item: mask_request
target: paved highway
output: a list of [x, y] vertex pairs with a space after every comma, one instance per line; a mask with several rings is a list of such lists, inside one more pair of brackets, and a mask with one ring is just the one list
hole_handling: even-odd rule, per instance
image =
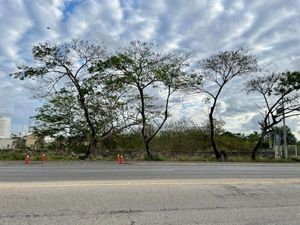
[[41, 164], [24, 165], [20, 162], [7, 162], [1, 161], [0, 166], [0, 225], [34, 224], [43, 225], [57, 224], [88, 225], [101, 224], [124, 225], [134, 225], [143, 224], [147, 225], [164, 224], [175, 225], [179, 224], [250, 225], [258, 224], [263, 225], [299, 225], [300, 217], [300, 164], [262, 164], [250, 163], [246, 164], [230, 163], [168, 163], [138, 162], [121, 165], [117, 165], [111, 162], [48, 162]]
[[109, 180], [164, 179], [197, 179], [208, 178], [208, 179], [221, 178], [300, 178], [300, 164], [286, 164], [280, 163], [274, 164], [268, 163], [264, 164], [260, 163], [196, 163], [174, 162], [132, 162], [125, 164], [119, 165], [113, 162], [85, 161], [56, 161], [58, 162], [49, 161], [45, 163], [38, 162], [33, 162], [28, 165], [24, 165], [22, 161], [0, 161], [0, 181], [56, 181], [99, 180]]

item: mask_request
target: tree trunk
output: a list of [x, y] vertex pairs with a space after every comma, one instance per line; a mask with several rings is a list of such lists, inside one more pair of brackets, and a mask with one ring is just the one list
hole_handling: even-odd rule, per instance
[[258, 150], [262, 143], [263, 139], [265, 135], [265, 132], [263, 132], [260, 137], [260, 138], [258, 142], [254, 148], [252, 152], [251, 157], [252, 160], [256, 160], [256, 155]]
[[85, 153], [84, 159], [88, 159], [91, 155], [94, 151], [95, 152], [97, 145], [97, 141], [96, 137], [91, 137], [91, 139], [89, 143], [88, 147]]
[[[82, 109], [84, 112], [84, 116], [88, 126], [89, 127], [90, 135], [89, 145], [85, 153], [84, 159], [85, 157], [85, 159], [89, 158], [92, 153], [95, 152], [97, 145], [97, 136], [96, 129], [91, 119], [91, 115], [89, 111], [86, 103], [85, 92], [82, 88], [79, 81], [76, 77], [77, 72], [75, 75], [67, 68], [69, 67], [64, 66], [65, 70], [66, 69], [68, 77], [69, 77], [77, 90], [78, 94], [78, 100], [80, 104]], [[79, 71], [80, 70], [76, 71], [79, 72]]]
[[82, 89], [78, 88], [79, 96], [79, 101], [81, 104], [81, 108], [83, 109], [86, 122], [87, 122], [90, 132], [90, 136], [89, 145], [85, 154], [85, 159], [89, 158], [92, 153], [95, 152], [97, 145], [97, 139], [96, 130], [91, 120], [90, 115], [90, 114], [87, 107], [85, 102], [85, 98], [83, 94], [82, 95], [81, 90]]
[[213, 114], [212, 109], [210, 114], [209, 114], [210, 130], [210, 135], [212, 147], [217, 160], [222, 160], [222, 156], [221, 154], [217, 148], [217, 146], [214, 139], [214, 124], [213, 117], [212, 112]]
[[153, 158], [152, 151], [151, 153], [149, 141], [145, 140], [144, 141], [144, 145], [146, 150], [147, 156], [147, 158], [152, 160]]

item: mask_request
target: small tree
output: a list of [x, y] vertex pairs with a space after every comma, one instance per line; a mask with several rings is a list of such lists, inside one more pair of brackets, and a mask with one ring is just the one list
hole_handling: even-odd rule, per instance
[[254, 161], [256, 158], [256, 154], [264, 138], [268, 133], [272, 131], [272, 128], [283, 120], [283, 119], [300, 115], [299, 91], [300, 87], [300, 72], [287, 72], [283, 73], [274, 73], [259, 77], [252, 80], [247, 83], [247, 87], [248, 93], [254, 92], [259, 94], [263, 97], [264, 105], [259, 107], [261, 111], [262, 120], [259, 122], [261, 130], [260, 138], [253, 150], [251, 156]]
[[[152, 44], [142, 43], [144, 42], [135, 41], [130, 43], [129, 47], [121, 51], [107, 61], [111, 68], [113, 75], [109, 80], [109, 84], [120, 88], [127, 91], [127, 98], [132, 99], [131, 108], [137, 112], [137, 119], [140, 123], [140, 128], [148, 158], [153, 158], [150, 145], [153, 139], [161, 130], [170, 114], [169, 112], [171, 96], [178, 90], [186, 86], [188, 73], [184, 71], [188, 64], [189, 56], [183, 54], [179, 55], [174, 53], [157, 52]], [[99, 69], [99, 65], [95, 65], [95, 70]]]
[[[193, 91], [204, 92], [207, 96], [204, 101], [210, 106], [209, 116], [210, 134], [211, 144], [215, 155], [218, 160], [222, 160], [222, 155], [217, 146], [215, 140], [215, 122], [214, 113], [219, 99], [222, 92], [224, 88], [230, 81], [236, 77], [244, 76], [254, 72], [258, 70], [257, 62], [254, 56], [247, 51], [243, 49], [239, 49], [235, 51], [225, 51], [209, 57], [198, 63], [203, 71], [196, 77], [194, 77], [194, 81], [192, 84]], [[201, 75], [203, 78], [203, 85], [199, 80]]]

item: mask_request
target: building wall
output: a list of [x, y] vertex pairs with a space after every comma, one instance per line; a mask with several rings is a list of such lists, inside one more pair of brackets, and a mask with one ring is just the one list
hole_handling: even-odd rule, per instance
[[25, 138], [25, 143], [26, 147], [28, 147], [32, 149], [36, 149], [40, 147], [40, 141], [39, 137], [32, 133], [30, 134], [28, 134]]
[[13, 143], [13, 139], [11, 138], [0, 138], [0, 149], [12, 149], [14, 148]]
[[11, 132], [11, 119], [8, 117], [0, 116], [0, 138], [10, 138]]

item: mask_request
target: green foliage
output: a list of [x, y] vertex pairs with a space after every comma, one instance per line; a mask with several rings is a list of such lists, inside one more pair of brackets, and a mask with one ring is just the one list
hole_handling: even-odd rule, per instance
[[23, 160], [24, 158], [24, 154], [20, 152], [10, 152], [6, 150], [4, 151], [0, 151], [0, 160]]
[[143, 149], [144, 147], [143, 139], [139, 131], [137, 130], [133, 130], [132, 132], [128, 133], [121, 134], [114, 136], [113, 142], [117, 143], [116, 144], [116, 148], [119, 149]]
[[[205, 127], [201, 127], [187, 121], [183, 121], [179, 122], [174, 122], [170, 124], [155, 137], [153, 141], [152, 147], [155, 151], [166, 155], [174, 153], [175, 154], [189, 155], [194, 152], [210, 152], [211, 148], [209, 136]], [[231, 152], [249, 152], [250, 155], [251, 150], [255, 145], [259, 138], [259, 135], [256, 131], [248, 135], [237, 133], [224, 132], [216, 136], [216, 138], [221, 150], [225, 150]], [[105, 148], [110, 149], [108, 146], [114, 146], [115, 149], [133, 149], [137, 150], [143, 148], [143, 140], [141, 134], [137, 131], [133, 131], [126, 133], [117, 135], [112, 139], [107, 141]], [[109, 143], [110, 140], [114, 143]]]
[[168, 159], [163, 155], [160, 153], [154, 153], [152, 156], [152, 157], [145, 156], [144, 159], [144, 160], [149, 161], [164, 161]]
[[38, 109], [35, 117], [36, 119], [36, 124], [34, 128], [37, 133], [42, 136], [50, 136], [54, 137], [63, 135], [71, 137], [84, 137], [84, 141], [87, 138], [85, 134], [88, 133], [88, 128], [85, 122], [82, 109], [78, 106], [76, 97], [73, 96], [68, 93], [63, 93], [56, 96], [51, 99]]
[[250, 151], [255, 145], [259, 138], [259, 137], [255, 135], [258, 133], [253, 133], [247, 136], [244, 134], [238, 133], [224, 132], [224, 133], [216, 137], [216, 140], [220, 149], [224, 150], [247, 151], [251, 152]]

